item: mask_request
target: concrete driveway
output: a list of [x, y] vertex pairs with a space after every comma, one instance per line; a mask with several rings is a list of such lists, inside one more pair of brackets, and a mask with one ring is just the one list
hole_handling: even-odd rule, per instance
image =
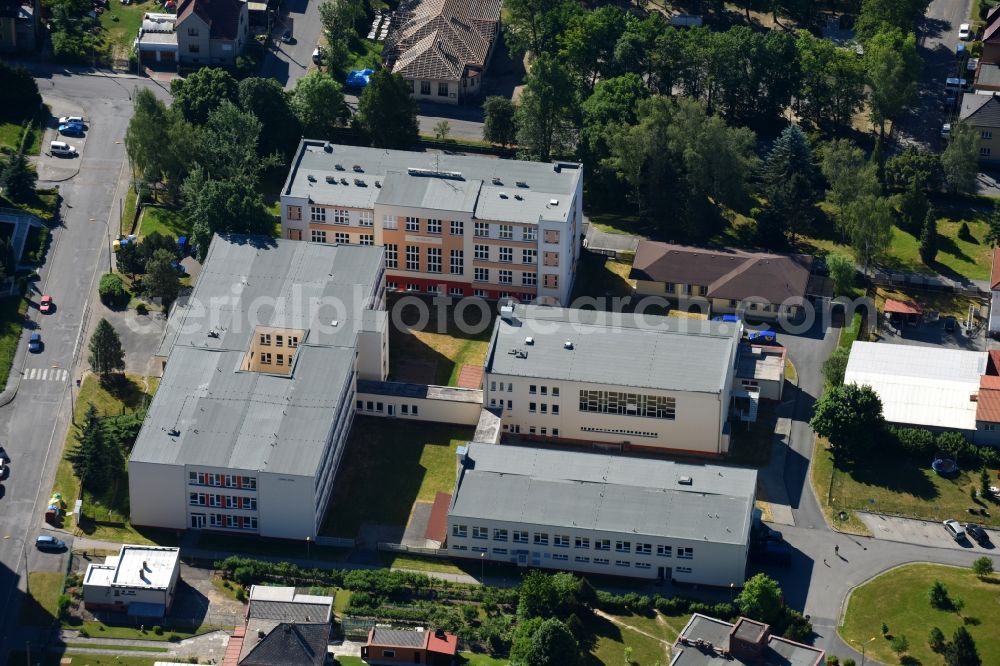
[[[966, 552], [976, 552], [980, 555], [984, 554], [991, 555], [996, 553], [996, 544], [1000, 536], [996, 530], [988, 528], [989, 542], [984, 546], [970, 539], [966, 539], [961, 542], [953, 541], [940, 522], [917, 520], [869, 513], [857, 512], [858, 516], [871, 531], [875, 538], [885, 540], [916, 544], [924, 544], [930, 547], [951, 549]], [[942, 516], [942, 520], [952, 518], [965, 524], [967, 516]]]

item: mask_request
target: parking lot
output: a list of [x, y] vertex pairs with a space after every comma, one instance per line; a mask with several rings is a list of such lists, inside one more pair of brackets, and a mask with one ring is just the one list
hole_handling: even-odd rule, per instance
[[[985, 554], [992, 554], [997, 550], [995, 545], [1000, 535], [994, 530], [986, 530], [990, 540], [985, 546], [967, 538], [960, 542], [954, 541], [941, 523], [859, 512], [859, 517], [871, 531], [874, 538], [965, 551], [981, 551]], [[964, 525], [968, 516], [949, 516], [941, 515], [941, 521], [950, 518], [960, 521]]]
[[947, 331], [943, 318], [933, 317], [929, 320], [925, 317], [915, 324], [903, 323], [895, 326], [882, 317], [879, 322], [878, 341], [896, 344], [935, 346], [972, 351], [984, 351], [988, 348], [984, 325], [978, 325], [970, 332], [963, 327], [961, 321], [956, 321], [952, 331]]

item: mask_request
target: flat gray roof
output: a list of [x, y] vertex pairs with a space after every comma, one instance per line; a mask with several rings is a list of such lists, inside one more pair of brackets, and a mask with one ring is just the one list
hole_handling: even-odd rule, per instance
[[[563, 380], [652, 389], [717, 393], [723, 391], [740, 335], [737, 326], [731, 323], [682, 318], [559, 308], [555, 307], [517, 305], [512, 319], [497, 318], [486, 362], [486, 372], [528, 378]], [[567, 341], [572, 343], [572, 350], [565, 347]]]
[[367, 394], [418, 399], [441, 400], [452, 402], [482, 403], [482, 390], [476, 389], [398, 382], [363, 380], [357, 380], [357, 394]]
[[[381, 248], [362, 246], [336, 246], [270, 239], [215, 236], [191, 299], [171, 314], [169, 361], [129, 460], [138, 462], [206, 466], [306, 475], [315, 474], [337, 414], [338, 401], [346, 385], [352, 381], [360, 311], [372, 304], [374, 283], [382, 265]], [[297, 348], [291, 375], [283, 375], [239, 370], [257, 325], [304, 329], [306, 333]], [[327, 299], [324, 306], [309, 306], [311, 297]]]
[[[733, 544], [745, 544], [748, 539], [758, 473], [752, 469], [610, 455], [581, 451], [529, 448], [472, 442], [468, 448], [467, 460], [457, 479], [449, 517], [531, 524]], [[679, 482], [686, 477], [691, 484]]]
[[[680, 634], [673, 648], [673, 657], [670, 666], [813, 666], [819, 666], [825, 653], [817, 648], [793, 642], [783, 638], [770, 635], [759, 659], [748, 660], [728, 652], [730, 648], [730, 636], [734, 625], [718, 619], [695, 613]], [[739, 637], [753, 640], [754, 636], [744, 636]], [[704, 641], [700, 646], [696, 641]], [[691, 644], [684, 644], [685, 639]]]
[[541, 163], [473, 155], [460, 155], [379, 149], [326, 143], [322, 141], [302, 139], [282, 191], [283, 195], [302, 198], [325, 205], [372, 209], [375, 203], [473, 213], [474, 218], [504, 222], [536, 223], [539, 219], [563, 222], [569, 218], [571, 198], [582, 175], [582, 168], [576, 163]]

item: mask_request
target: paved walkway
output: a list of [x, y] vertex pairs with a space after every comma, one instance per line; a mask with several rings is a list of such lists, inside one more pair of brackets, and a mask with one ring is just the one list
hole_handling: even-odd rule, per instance
[[[132, 639], [115, 639], [98, 637], [81, 637], [77, 631], [65, 630], [60, 632], [60, 639], [65, 643], [72, 643], [68, 650], [87, 654], [140, 655], [158, 658], [167, 658], [186, 659], [193, 657], [211, 660], [215, 663], [221, 663], [230, 635], [224, 631], [215, 631], [176, 642]], [[129, 648], [166, 648], [163, 652], [144, 652], [140, 650], [130, 651]], [[64, 646], [52, 646], [51, 650], [61, 652], [65, 650]], [[117, 647], [108, 649], [109, 644]], [[89, 645], [95, 647], [83, 647]]]

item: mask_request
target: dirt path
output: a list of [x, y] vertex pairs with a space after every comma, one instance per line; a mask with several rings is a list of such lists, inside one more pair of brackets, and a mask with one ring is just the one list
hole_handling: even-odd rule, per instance
[[[660, 643], [664, 650], [664, 655], [668, 663], [671, 658], [671, 653], [672, 643], [668, 641], [622, 621], [617, 618], [598, 609], [593, 609], [594, 614], [609, 621], [618, 626], [623, 627], [652, 639]], [[669, 628], [658, 612], [657, 615], [657, 622], [663, 624], [665, 628]]]

